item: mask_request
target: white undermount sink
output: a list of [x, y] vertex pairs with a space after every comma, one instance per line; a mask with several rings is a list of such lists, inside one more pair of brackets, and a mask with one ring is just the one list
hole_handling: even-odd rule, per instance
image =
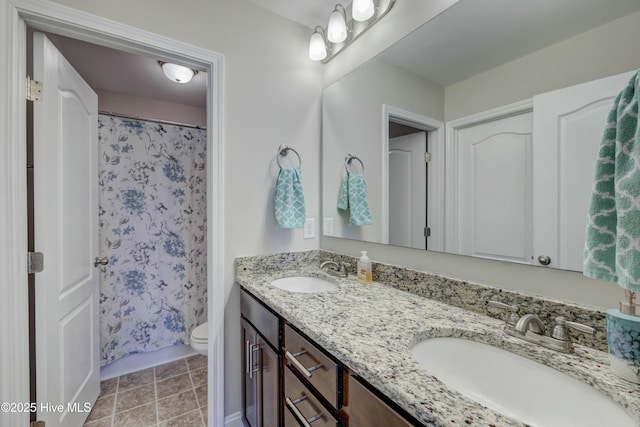
[[337, 284], [331, 281], [316, 277], [297, 276], [295, 277], [289, 277], [273, 280], [270, 285], [291, 292], [308, 293], [313, 293], [322, 292], [337, 288]]
[[586, 384], [558, 371], [513, 353], [490, 345], [464, 339], [447, 337], [426, 339], [412, 347], [411, 354], [425, 370], [451, 388], [481, 404], [520, 422], [541, 427], [549, 426], [638, 427], [637, 423], [619, 406], [609, 398]]

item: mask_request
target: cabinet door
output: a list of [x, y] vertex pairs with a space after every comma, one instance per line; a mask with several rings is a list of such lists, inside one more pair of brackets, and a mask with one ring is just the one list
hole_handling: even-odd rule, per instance
[[406, 420], [371, 392], [362, 384], [352, 376], [349, 378], [349, 401], [348, 410], [350, 415], [349, 426], [354, 427], [389, 426], [399, 427], [404, 426], [408, 427], [414, 425]]
[[261, 427], [261, 414], [259, 386], [259, 370], [256, 370], [256, 356], [259, 352], [258, 337], [257, 333], [253, 327], [243, 320], [242, 325], [243, 361], [244, 372], [243, 387], [243, 400], [244, 418], [245, 424], [249, 427]]
[[244, 423], [249, 427], [279, 427], [280, 399], [279, 371], [280, 365], [278, 355], [248, 322], [242, 319], [243, 365], [244, 369], [243, 390]]
[[278, 355], [262, 338], [258, 337], [258, 342], [260, 350], [260, 371], [259, 386], [261, 390], [262, 424], [263, 427], [279, 427], [279, 407], [281, 402], [279, 389], [279, 369], [280, 365]]

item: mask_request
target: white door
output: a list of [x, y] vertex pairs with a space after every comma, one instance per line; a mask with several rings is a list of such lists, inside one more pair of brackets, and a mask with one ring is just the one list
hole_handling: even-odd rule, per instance
[[426, 226], [427, 204], [427, 169], [424, 156], [427, 146], [426, 132], [418, 132], [412, 134], [396, 137], [389, 140], [389, 157], [388, 161], [389, 175], [389, 244], [420, 249], [427, 249], [424, 231]]
[[41, 410], [38, 406], [38, 419], [46, 421], [47, 427], [67, 426], [74, 427], [82, 425], [91, 407], [99, 393], [98, 269], [92, 265], [98, 252], [97, 195], [97, 96], [46, 37], [35, 32], [33, 47], [33, 78], [43, 83], [43, 100], [34, 104], [34, 228], [35, 250], [44, 253], [44, 271], [36, 275], [36, 360], [37, 402], [58, 405]]
[[532, 113], [528, 112], [463, 128], [457, 132], [457, 174], [456, 179], [457, 211], [454, 219], [457, 237], [457, 253], [480, 257], [530, 264], [532, 259]]
[[534, 96], [534, 132], [535, 138], [533, 154], [534, 158], [534, 257], [537, 265], [539, 256], [544, 255], [550, 258], [550, 267], [579, 271], [583, 270], [583, 255], [587, 213], [591, 195], [596, 160], [608, 113], [615, 97], [634, 74], [630, 72]]

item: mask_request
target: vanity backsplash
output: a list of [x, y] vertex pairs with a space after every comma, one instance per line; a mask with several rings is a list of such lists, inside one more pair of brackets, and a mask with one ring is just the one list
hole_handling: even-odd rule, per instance
[[[499, 288], [437, 275], [374, 261], [372, 270], [374, 281], [427, 298], [495, 318], [503, 319], [509, 313], [489, 307], [487, 301], [492, 300], [511, 305], [518, 304], [520, 316], [528, 313], [537, 314], [544, 322], [548, 330], [552, 329], [556, 317], [563, 316], [568, 320], [584, 324], [597, 329], [595, 336], [577, 333], [571, 335], [574, 343], [607, 352], [605, 312], [589, 307], [566, 303], [546, 298], [532, 296]], [[260, 273], [306, 269], [311, 266], [318, 267], [321, 261], [328, 260], [349, 263], [349, 275], [355, 275], [358, 258], [350, 256], [322, 250], [301, 251], [236, 258], [236, 277]]]

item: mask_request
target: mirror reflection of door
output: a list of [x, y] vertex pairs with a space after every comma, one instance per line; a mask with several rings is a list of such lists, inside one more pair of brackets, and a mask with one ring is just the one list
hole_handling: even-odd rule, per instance
[[457, 188], [457, 210], [454, 220], [457, 225], [457, 250], [459, 254], [526, 264], [532, 264], [532, 197], [533, 186], [532, 169], [533, 112], [529, 111], [506, 117], [498, 117], [460, 129], [455, 140], [457, 172], [450, 188]]
[[427, 210], [428, 190], [426, 153], [428, 148], [427, 132], [410, 126], [389, 121], [388, 177], [389, 193], [389, 244], [394, 245], [426, 250], [428, 246]]

